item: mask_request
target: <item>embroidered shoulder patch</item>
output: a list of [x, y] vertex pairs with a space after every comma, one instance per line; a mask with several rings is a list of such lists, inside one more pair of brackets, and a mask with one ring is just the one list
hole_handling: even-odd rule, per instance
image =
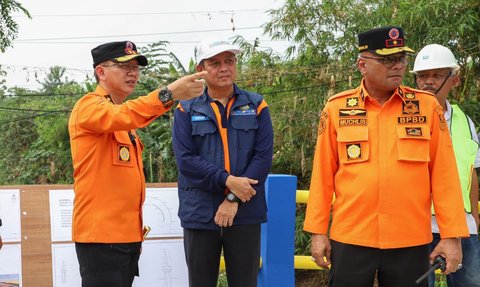
[[326, 125], [326, 121], [328, 117], [327, 113], [323, 111], [322, 110], [320, 117], [320, 121], [318, 131], [318, 136], [319, 136], [325, 131]]
[[435, 110], [439, 116], [440, 128], [442, 131], [446, 129], [447, 129], [447, 124], [444, 116], [444, 112], [442, 107], [441, 106], [437, 106], [435, 109]]

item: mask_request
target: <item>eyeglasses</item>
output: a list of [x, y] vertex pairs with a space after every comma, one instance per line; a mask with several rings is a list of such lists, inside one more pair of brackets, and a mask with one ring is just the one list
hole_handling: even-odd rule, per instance
[[384, 65], [385, 68], [390, 68], [396, 64], [397, 63], [399, 63], [403, 65], [407, 65], [409, 61], [409, 59], [408, 55], [404, 55], [397, 57], [393, 56], [383, 57], [374, 57], [360, 56], [360, 58], [366, 59], [370, 59], [375, 60], [380, 63]]
[[110, 67], [114, 66], [119, 68], [125, 72], [129, 72], [132, 71], [136, 72], [140, 72], [142, 71], [144, 67], [139, 65], [126, 62], [124, 63], [114, 63], [107, 65], [101, 65], [104, 67]]

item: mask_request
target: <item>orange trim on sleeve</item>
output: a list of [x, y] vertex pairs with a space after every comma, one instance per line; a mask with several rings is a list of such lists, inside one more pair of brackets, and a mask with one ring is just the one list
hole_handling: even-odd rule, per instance
[[262, 100], [261, 104], [257, 107], [257, 115], [259, 115], [263, 109], [268, 107], [268, 105], [265, 100]]

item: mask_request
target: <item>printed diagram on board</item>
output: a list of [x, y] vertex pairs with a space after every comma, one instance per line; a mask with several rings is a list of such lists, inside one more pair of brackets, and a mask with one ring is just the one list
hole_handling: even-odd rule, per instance
[[164, 237], [183, 236], [183, 231], [180, 225], [180, 221], [177, 215], [178, 211], [178, 203], [177, 188], [147, 188], [146, 193], [146, 197], [143, 208], [144, 221], [144, 225], [147, 225], [151, 227], [151, 231], [148, 236], [148, 238], [155, 237]]
[[52, 263], [54, 287], [75, 287], [81, 285], [81, 280], [79, 272], [79, 267], [78, 262], [76, 257], [75, 248], [74, 244], [52, 244]]
[[182, 239], [177, 239], [173, 240], [149, 240], [144, 242], [142, 246], [143, 249], [139, 264], [140, 270], [140, 277], [136, 277], [134, 283], [134, 287], [147, 287], [151, 286], [174, 287], [188, 287], [188, 272], [185, 261]]

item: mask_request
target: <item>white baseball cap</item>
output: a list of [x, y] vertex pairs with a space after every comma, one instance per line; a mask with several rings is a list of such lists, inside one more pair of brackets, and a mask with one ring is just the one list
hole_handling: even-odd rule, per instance
[[227, 51], [232, 53], [236, 55], [242, 52], [242, 51], [234, 46], [227, 40], [222, 38], [217, 35], [213, 35], [206, 38], [195, 48], [195, 58], [197, 65], [204, 59], [208, 59], [216, 55]]

